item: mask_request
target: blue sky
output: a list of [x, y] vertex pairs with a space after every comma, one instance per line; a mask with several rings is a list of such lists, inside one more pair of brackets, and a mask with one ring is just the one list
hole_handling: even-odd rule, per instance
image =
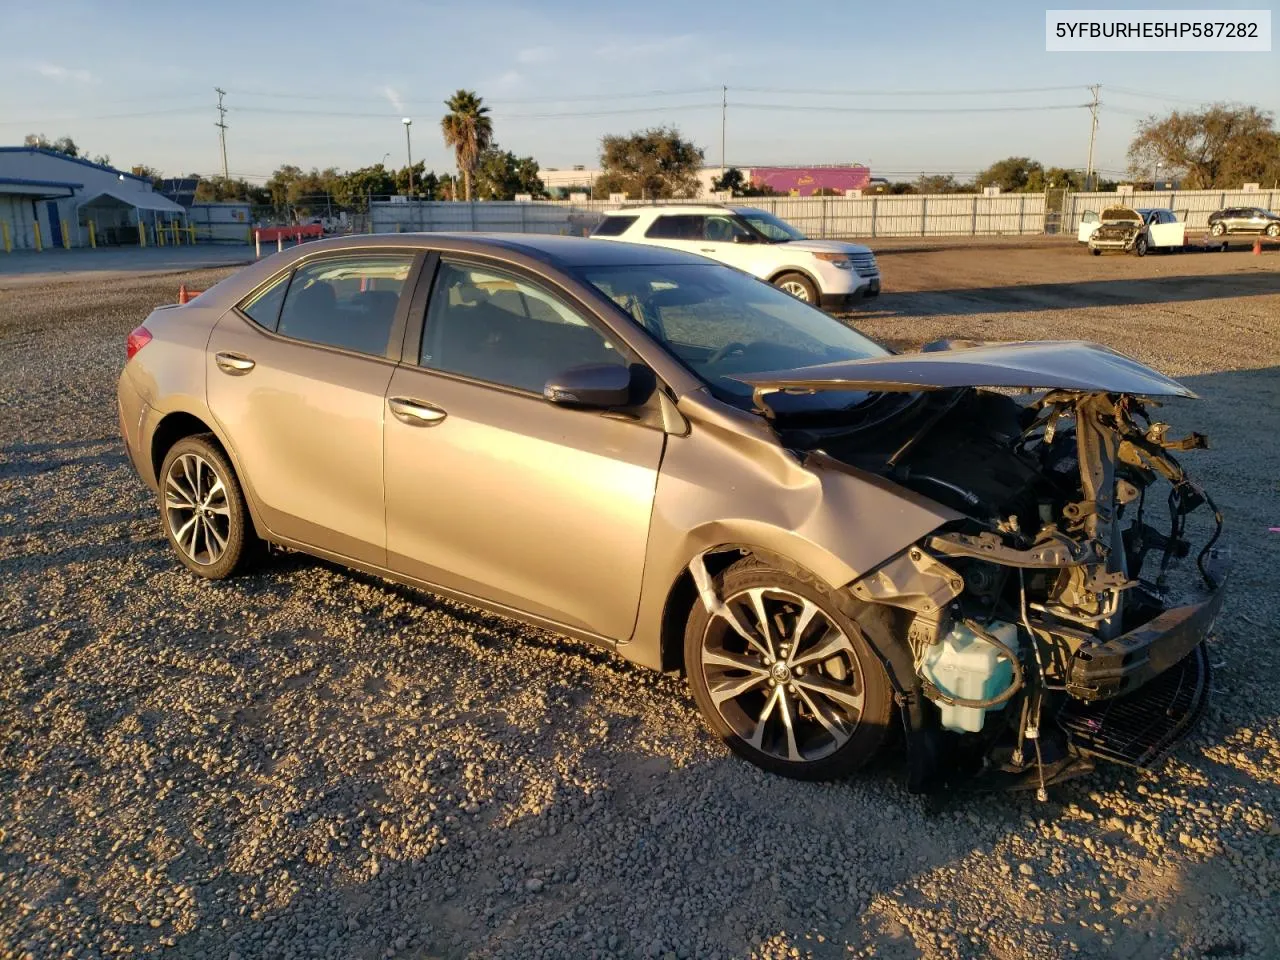
[[[379, 162], [404, 163], [403, 115], [413, 117], [413, 155], [439, 171], [453, 167], [438, 131], [443, 99], [460, 86], [476, 90], [491, 104], [497, 140], [506, 148], [534, 156], [544, 168], [596, 163], [600, 135], [673, 123], [720, 162], [720, 85], [728, 86], [727, 159], [730, 164], [869, 162], [875, 172], [905, 179], [926, 170], [971, 173], [1006, 155], [1028, 155], [1050, 165], [1084, 167], [1089, 131], [1088, 84], [1104, 85], [1096, 164], [1102, 171], [1123, 171], [1127, 144], [1140, 116], [1215, 100], [1240, 101], [1280, 112], [1280, 54], [1071, 54], [1044, 52], [1044, 5], [998, 0], [979, 5], [930, 2], [796, 4], [755, 0], [699, 4], [669, 0], [428, 3], [388, 0], [369, 5], [341, 2], [102, 3], [5, 4], [8, 49], [0, 95], [0, 143], [18, 143], [26, 132], [65, 135], [123, 167], [145, 161], [169, 174], [219, 171], [214, 85], [227, 89], [229, 166], [232, 173], [263, 178], [282, 162], [348, 168]], [[1232, 8], [1241, 4], [1166, 3], [1163, 7]]]

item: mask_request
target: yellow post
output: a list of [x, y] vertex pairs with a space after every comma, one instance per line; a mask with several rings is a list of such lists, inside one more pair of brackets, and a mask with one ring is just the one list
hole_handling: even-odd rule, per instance
[[39, 220], [33, 221], [34, 242], [35, 250], [40, 253], [43, 249]]
[[173, 245], [176, 246], [180, 245], [180, 237], [178, 229], [178, 225], [176, 221], [172, 221], [170, 225]]
[[144, 223], [139, 219], [138, 226], [139, 244], [140, 248], [145, 248], [147, 245], [146, 228]]
[[195, 225], [189, 223], [187, 227], [190, 245], [195, 245], [196, 241], [196, 234]]
[[3, 246], [6, 253], [12, 253], [12, 241], [9, 226], [7, 222], [0, 222], [0, 235], [2, 235]]
[[166, 245], [165, 230], [164, 225], [157, 223], [155, 226], [155, 232], [157, 240], [157, 246], [162, 247]]
[[68, 222], [64, 218], [60, 222], [64, 249], [70, 249], [71, 241]]
[[90, 247], [96, 249], [96, 238], [94, 221], [90, 218], [87, 222]]

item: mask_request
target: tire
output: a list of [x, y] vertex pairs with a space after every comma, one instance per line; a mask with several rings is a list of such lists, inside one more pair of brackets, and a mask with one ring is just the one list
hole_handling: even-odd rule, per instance
[[1140, 236], [1134, 241], [1133, 252], [1136, 257], [1144, 257], [1148, 250], [1148, 242], [1145, 236]]
[[256, 536], [240, 484], [228, 459], [211, 434], [199, 434], [180, 439], [168, 452], [160, 469], [158, 505], [166, 536], [180, 562], [190, 571], [203, 578], [213, 580], [223, 579], [243, 570], [260, 552], [261, 543]]
[[[746, 557], [712, 579], [718, 595], [754, 638], [748, 642], [723, 615], [711, 616], [702, 603], [696, 602], [686, 625], [684, 653], [687, 676], [695, 700], [707, 723], [734, 753], [768, 771], [801, 780], [822, 781], [846, 776], [872, 760], [890, 733], [894, 701], [889, 679], [858, 623], [872, 608], [843, 592], [834, 592], [812, 575], [795, 567], [784, 569]], [[789, 635], [803, 615], [800, 647], [785, 649]], [[769, 625], [767, 639], [760, 629], [760, 605]]]
[[774, 285], [795, 297], [816, 307], [819, 306], [819, 295], [817, 289], [810, 279], [804, 275], [796, 272], [791, 272], [780, 275], [773, 281]]
[[1217, 222], [1212, 225], [1210, 231], [1212, 236], [1219, 237], [1224, 236], [1226, 232], [1226, 227], [1222, 222]]
[[1101, 256], [1101, 250], [1096, 248], [1090, 248], [1090, 253], [1094, 256]]
[[1273, 223], [1266, 228], [1265, 233], [1268, 237], [1273, 238], [1280, 237], [1280, 224]]

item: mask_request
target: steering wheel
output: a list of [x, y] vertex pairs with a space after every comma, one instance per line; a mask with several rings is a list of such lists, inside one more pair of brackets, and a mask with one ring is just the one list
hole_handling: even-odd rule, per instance
[[712, 365], [721, 361], [730, 355], [737, 352], [744, 352], [747, 348], [745, 344], [737, 341], [732, 341], [727, 343], [717, 350], [705, 361], [707, 365]]

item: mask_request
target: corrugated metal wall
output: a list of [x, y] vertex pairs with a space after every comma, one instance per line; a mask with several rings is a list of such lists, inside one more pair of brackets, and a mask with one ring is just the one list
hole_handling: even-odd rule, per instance
[[[812, 237], [931, 236], [1044, 233], [1046, 200], [1043, 194], [1010, 194], [998, 196], [966, 195], [784, 198], [750, 198], [738, 202], [772, 212]], [[485, 231], [545, 233], [579, 235], [591, 229], [604, 211], [618, 208], [610, 201], [459, 202], [373, 202], [370, 228], [374, 233], [404, 231]]]
[[[987, 195], [962, 194], [843, 197], [777, 197], [745, 198], [734, 203], [757, 207], [778, 215], [814, 238], [853, 237], [859, 238], [1045, 234], [1047, 222], [1056, 226], [1057, 193], [1052, 211], [1042, 193]], [[420, 231], [482, 231], [581, 234], [596, 224], [602, 213], [619, 207], [610, 201], [460, 202], [375, 202], [371, 204], [371, 232]], [[1205, 229], [1208, 213], [1226, 206], [1262, 206], [1273, 210], [1280, 201], [1280, 191], [1245, 192], [1241, 191], [1163, 192], [1068, 194], [1062, 200], [1061, 233], [1074, 235], [1083, 212], [1117, 204], [1174, 209], [1193, 231]]]
[[1080, 193], [1068, 195], [1064, 208], [1064, 231], [1074, 233], [1084, 213], [1088, 211], [1099, 213], [1107, 206], [1122, 205], [1133, 207], [1167, 209], [1174, 211], [1178, 220], [1186, 222], [1189, 230], [1200, 231], [1207, 229], [1207, 218], [1210, 213], [1228, 207], [1261, 207], [1275, 211], [1280, 203], [1280, 191], [1141, 191], [1130, 194], [1104, 193]]

